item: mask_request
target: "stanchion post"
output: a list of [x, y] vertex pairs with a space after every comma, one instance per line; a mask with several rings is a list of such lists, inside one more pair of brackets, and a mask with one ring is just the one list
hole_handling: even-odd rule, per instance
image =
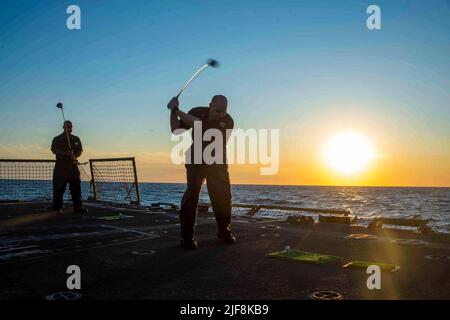
[[137, 204], [140, 205], [140, 193], [138, 179], [137, 175], [137, 171], [136, 164], [134, 156], [132, 159], [134, 175], [135, 185], [137, 196]]
[[94, 200], [98, 200], [97, 197], [97, 193], [96, 189], [95, 178], [93, 169], [93, 165], [92, 160], [89, 160], [90, 169], [91, 175], [91, 184], [94, 197]]

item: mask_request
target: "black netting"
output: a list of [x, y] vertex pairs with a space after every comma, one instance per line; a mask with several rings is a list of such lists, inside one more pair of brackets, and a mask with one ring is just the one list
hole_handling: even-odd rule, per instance
[[[55, 160], [0, 160], [0, 201], [12, 201], [16, 200], [23, 201], [41, 200], [50, 201], [52, 198], [52, 183], [53, 171], [55, 164]], [[90, 194], [90, 177], [88, 173], [88, 163], [79, 164], [81, 176], [82, 198], [87, 199]], [[70, 198], [68, 187], [65, 194], [66, 199]]]
[[95, 184], [95, 192], [97, 200], [106, 201], [132, 203], [139, 203], [139, 198], [135, 173], [135, 163], [133, 158], [124, 158], [122, 159], [111, 159], [91, 160], [90, 162]]

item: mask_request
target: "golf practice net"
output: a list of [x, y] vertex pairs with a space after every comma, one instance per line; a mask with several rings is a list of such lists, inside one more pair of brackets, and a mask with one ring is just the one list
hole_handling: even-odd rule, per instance
[[[110, 159], [92, 159], [85, 163], [79, 163], [78, 167], [80, 171], [82, 198], [103, 201], [126, 203], [139, 203], [140, 199], [135, 160], [134, 158], [112, 158]], [[56, 160], [1, 159], [0, 159], [0, 201], [51, 201], [53, 190], [52, 184], [53, 172]], [[67, 185], [65, 196], [66, 201], [70, 199], [70, 193]]]
[[104, 200], [116, 202], [135, 203], [140, 204], [140, 197], [135, 160], [134, 158], [107, 158], [105, 159], [95, 159], [89, 160], [91, 176], [92, 178], [92, 190], [94, 200]]

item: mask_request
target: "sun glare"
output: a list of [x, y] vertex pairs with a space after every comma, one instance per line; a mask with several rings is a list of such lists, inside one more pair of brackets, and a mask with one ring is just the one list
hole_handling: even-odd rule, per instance
[[335, 135], [323, 146], [323, 156], [326, 163], [334, 170], [342, 174], [348, 175], [358, 173], [365, 169], [373, 158], [374, 156], [374, 147], [370, 140], [364, 136], [353, 132], [344, 132]]

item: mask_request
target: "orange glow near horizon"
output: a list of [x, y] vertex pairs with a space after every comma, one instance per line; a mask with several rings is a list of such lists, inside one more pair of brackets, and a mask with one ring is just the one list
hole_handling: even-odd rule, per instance
[[[346, 123], [330, 121], [326, 129], [319, 131], [316, 126], [303, 126], [300, 130], [294, 126], [284, 129], [282, 139], [287, 136], [298, 138], [281, 140], [279, 171], [276, 175], [264, 176], [260, 174], [261, 164], [230, 164], [230, 176], [232, 184], [293, 185], [354, 186], [405, 186], [450, 187], [450, 155], [449, 144], [435, 140], [431, 143], [426, 143], [430, 139], [424, 134], [408, 137], [397, 136], [389, 128], [376, 130], [370, 127], [356, 127]], [[123, 157], [136, 156], [139, 182], [185, 183], [186, 177], [184, 165], [176, 165], [171, 162], [170, 152], [173, 145], [169, 144], [161, 148], [152, 150], [153, 146], [151, 142], [146, 142], [139, 145], [128, 145], [119, 152], [104, 146], [91, 145], [88, 135], [84, 140], [85, 150], [80, 160], [82, 162], [92, 158]], [[33, 145], [0, 145], [0, 153], [3, 158], [46, 159], [53, 158], [48, 146]], [[342, 145], [349, 150], [341, 160], [327, 162], [323, 151], [331, 143], [331, 150], [340, 150], [341, 140], [345, 140]], [[345, 174], [347, 168], [343, 165], [344, 173], [338, 170], [340, 162], [355, 152], [358, 159], [354, 166], [360, 170]], [[359, 143], [352, 143], [359, 138], [350, 139], [346, 144], [346, 139], [338, 138], [342, 133], [348, 132], [348, 128], [352, 128], [352, 134], [361, 137], [361, 141], [366, 141], [369, 145], [358, 148]], [[359, 123], [354, 118], [352, 123]], [[359, 154], [360, 150], [366, 150]]]
[[365, 170], [373, 159], [375, 154], [373, 144], [368, 138], [355, 132], [348, 131], [339, 133], [331, 137], [323, 147], [322, 150], [322, 156], [328, 166], [338, 173], [345, 175], [355, 175]]

